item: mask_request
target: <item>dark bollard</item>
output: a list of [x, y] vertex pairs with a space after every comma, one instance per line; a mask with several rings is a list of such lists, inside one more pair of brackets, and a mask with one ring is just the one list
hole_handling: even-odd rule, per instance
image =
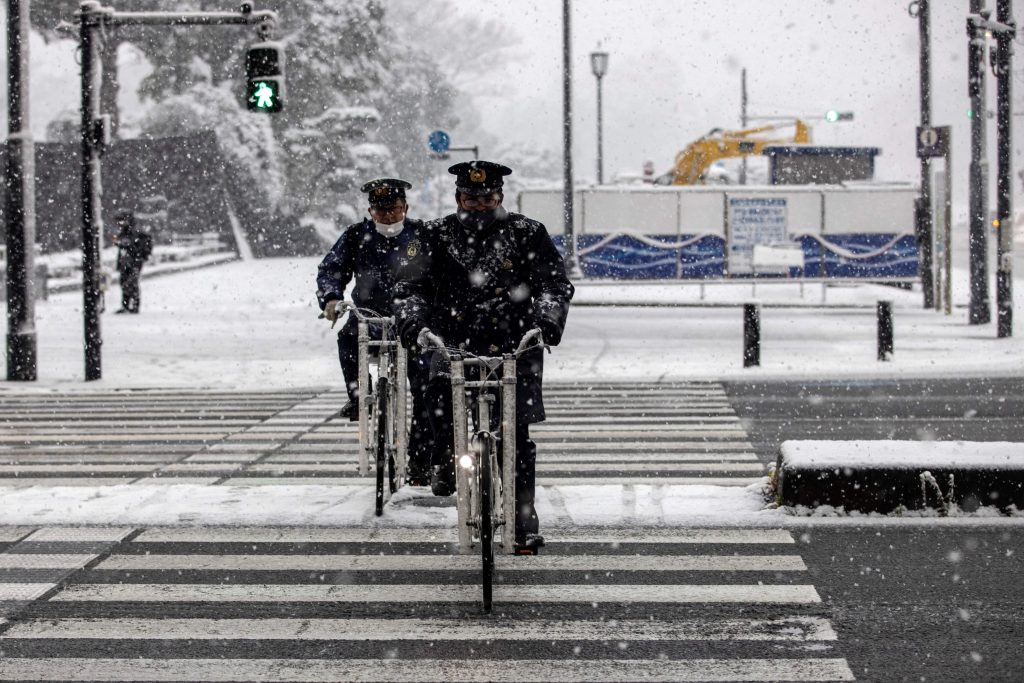
[[760, 306], [756, 304], [744, 304], [744, 336], [743, 363], [744, 367], [760, 366]]
[[894, 351], [892, 311], [892, 302], [888, 301], [877, 301], [877, 334], [878, 356], [879, 361], [889, 361]]

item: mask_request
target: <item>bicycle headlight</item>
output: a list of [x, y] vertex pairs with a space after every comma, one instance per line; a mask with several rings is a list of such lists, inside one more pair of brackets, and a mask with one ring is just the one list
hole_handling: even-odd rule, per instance
[[458, 460], [458, 464], [463, 468], [468, 470], [473, 469], [475, 464], [475, 460], [473, 456], [469, 454], [462, 454]]

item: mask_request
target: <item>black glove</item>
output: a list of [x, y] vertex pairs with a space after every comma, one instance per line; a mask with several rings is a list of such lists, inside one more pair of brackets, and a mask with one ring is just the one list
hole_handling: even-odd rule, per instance
[[558, 324], [542, 315], [535, 315], [534, 326], [540, 329], [543, 336], [544, 343], [553, 346], [557, 346], [560, 342], [562, 334], [562, 327]]
[[421, 331], [426, 327], [417, 321], [407, 321], [400, 326], [399, 335], [402, 345], [409, 351], [418, 354], [421, 350], [418, 345], [417, 340]]

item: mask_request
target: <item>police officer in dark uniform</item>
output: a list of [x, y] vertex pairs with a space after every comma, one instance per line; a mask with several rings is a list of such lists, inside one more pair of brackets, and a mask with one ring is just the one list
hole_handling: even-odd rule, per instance
[[[370, 217], [347, 228], [319, 265], [317, 277], [317, 298], [325, 317], [334, 324], [342, 312], [338, 307], [348, 284], [354, 278], [351, 300], [356, 306], [368, 309], [384, 317], [393, 315], [393, 292], [397, 271], [414, 263], [422, 256], [418, 233], [424, 223], [407, 217], [408, 208], [405, 192], [412, 184], [400, 179], [382, 178], [365, 183], [360, 190], [368, 194]], [[425, 411], [423, 390], [428, 369], [414, 353], [409, 355], [408, 374], [413, 401], [412, 425], [410, 430], [408, 468], [410, 485], [424, 485], [428, 482], [432, 443], [431, 433]], [[358, 320], [351, 314], [337, 335], [339, 358], [349, 398], [340, 415], [352, 421], [358, 420]], [[382, 330], [370, 328], [371, 336], [379, 340]]]
[[[426, 258], [413, 269], [405, 271], [396, 289], [396, 314], [403, 343], [413, 351], [424, 347], [428, 330], [444, 338], [446, 344], [479, 355], [495, 356], [514, 351], [527, 331], [539, 327], [547, 344], [556, 345], [560, 342], [574, 288], [566, 275], [564, 263], [543, 225], [520, 214], [506, 212], [503, 206], [503, 177], [513, 172], [507, 166], [485, 160], [454, 164], [448, 171], [456, 177], [457, 212], [425, 225], [420, 233]], [[515, 533], [517, 554], [535, 554], [543, 542], [534, 505], [536, 446], [529, 436], [529, 425], [545, 420], [542, 392], [543, 349], [535, 347], [519, 358], [517, 373], [516, 484], [517, 513]], [[435, 443], [431, 486], [435, 495], [452, 495], [455, 487], [450, 379], [437, 354], [433, 354], [428, 400]]]

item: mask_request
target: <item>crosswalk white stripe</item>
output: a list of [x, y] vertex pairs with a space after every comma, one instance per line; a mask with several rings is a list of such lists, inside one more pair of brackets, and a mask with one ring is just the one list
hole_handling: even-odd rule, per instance
[[0, 662], [0, 679], [13, 680], [22, 679], [80, 681], [165, 681], [174, 680], [211, 681], [303, 681], [312, 683], [342, 681], [357, 683], [407, 683], [425, 681], [519, 683], [527, 673], [529, 680], [544, 683], [645, 683], [715, 681], [855, 681], [845, 659], [755, 659], [611, 660], [351, 659], [212, 659], [8, 658]]
[[[648, 441], [632, 440], [628, 442], [591, 442], [577, 441], [573, 442], [553, 441], [547, 441], [542, 437], [535, 439], [531, 433], [531, 437], [538, 445], [545, 444], [544, 452], [557, 452], [561, 450], [582, 451], [663, 451], [696, 452], [734, 450], [742, 449], [750, 451], [754, 450], [752, 444], [747, 440], [706, 442], [695, 439], [685, 440], [674, 440], [668, 439], [656, 441]], [[296, 448], [298, 444], [294, 446], [289, 446], [289, 450]]]
[[[474, 603], [480, 601], [480, 587], [475, 585], [396, 584], [388, 585], [256, 584], [250, 585], [184, 584], [73, 584], [52, 598], [51, 602], [239, 602], [247, 603], [320, 602], [359, 603], [367, 602], [408, 603], [441, 602]], [[812, 585], [681, 584], [665, 585], [610, 585], [598, 584], [576, 585], [499, 585], [494, 586], [493, 600], [497, 603], [609, 603], [614, 604], [637, 603], [675, 604], [692, 603], [819, 604], [820, 596]]]
[[480, 641], [503, 640], [581, 641], [596, 640], [632, 641], [836, 641], [837, 637], [829, 619], [793, 616], [767, 619], [603, 620], [560, 621], [536, 619], [472, 621], [449, 619], [178, 619], [145, 619], [141, 618], [32, 620], [15, 624], [0, 639], [72, 639], [76, 638], [130, 640], [161, 639], [205, 640], [314, 640], [425, 641], [468, 640]]
[[0, 583], [0, 601], [27, 601], [34, 600], [40, 597], [48, 591], [54, 588], [57, 584], [49, 583]]
[[135, 480], [136, 476], [120, 477], [94, 477], [82, 476], [80, 477], [0, 477], [0, 487], [24, 488], [37, 486], [44, 487], [69, 486], [106, 486], [127, 485]]
[[[581, 477], [577, 476], [556, 477], [548, 476], [539, 476], [536, 482], [537, 486], [650, 485], [670, 485], [747, 486], [764, 482], [764, 477], [737, 476], [733, 477], [713, 476], [693, 476], [689, 477], [667, 476], [635, 477], [617, 475]], [[222, 483], [232, 486], [271, 486], [294, 485], [351, 486], [368, 486], [372, 479], [368, 477], [310, 476], [273, 476], [269, 477], [247, 476], [236, 476], [228, 479]], [[65, 479], [65, 485], [84, 485], [90, 483], [97, 484], [96, 480], [82, 477], [80, 481]], [[45, 480], [37, 479], [32, 480], [32, 485], [46, 485]], [[109, 480], [115, 482], [124, 480]]]
[[80, 471], [84, 473], [93, 472], [99, 473], [112, 472], [140, 473], [149, 472], [159, 467], [159, 463], [137, 465], [131, 464], [101, 464], [88, 462], [77, 464], [10, 464], [0, 465], [0, 476], [24, 473], [71, 473]]
[[0, 434], [0, 442], [13, 443], [54, 443], [99, 442], [131, 442], [135, 443], [152, 442], [157, 443], [191, 441], [203, 442], [214, 441], [228, 436], [229, 432], [221, 432], [196, 433], [192, 432], [188, 433], [128, 433], [80, 434], [68, 433], [49, 435], [18, 435]]
[[48, 527], [36, 531], [22, 541], [24, 542], [119, 542], [133, 532], [135, 528], [127, 527]]
[[[592, 453], [580, 454], [559, 452], [555, 453], [545, 450], [537, 459], [543, 463], [560, 463], [619, 462], [623, 463], [644, 462], [704, 462], [711, 463], [757, 461], [757, 456], [753, 452], [667, 453]], [[309, 464], [355, 464], [359, 455], [353, 450], [342, 452], [333, 450], [302, 453], [285, 453], [269, 456], [261, 463], [266, 465]], [[225, 458], [206, 457], [214, 465], [232, 462]], [[201, 463], [194, 456], [186, 459], [187, 462], [174, 465], [176, 467]], [[244, 458], [241, 462], [249, 460]]]
[[576, 463], [538, 462], [536, 468], [536, 472], [550, 474], [554, 472], [595, 472], [604, 471], [613, 473], [624, 472], [657, 472], [666, 471], [689, 472], [712, 471], [729, 471], [741, 473], [758, 472], [764, 471], [764, 465], [759, 462], [733, 462], [729, 463], [719, 462], [679, 462], [675, 463], [661, 462], [654, 463], [648, 462], [634, 462], [627, 460], [619, 462]]
[[[103, 570], [302, 571], [479, 571], [480, 558], [468, 555], [165, 555], [150, 554], [142, 555], [120, 554], [108, 557], [96, 567]], [[807, 567], [799, 555], [659, 555], [654, 557], [629, 555], [549, 555], [527, 558], [515, 558], [503, 555], [496, 558], [497, 569], [503, 572], [538, 571], [624, 571], [805, 571]]]
[[558, 425], [551, 429], [538, 431], [537, 435], [549, 439], [560, 438], [564, 440], [577, 439], [587, 436], [603, 439], [629, 439], [634, 440], [655, 439], [668, 436], [677, 436], [681, 434], [691, 434], [695, 437], [708, 438], [747, 438], [747, 432], [742, 429], [728, 429], [718, 428], [694, 429], [647, 427], [637, 430], [614, 428], [606, 430], [576, 430], [571, 428], [562, 428], [566, 425]]
[[[300, 544], [323, 543], [420, 543], [455, 542], [457, 538], [454, 528], [306, 528], [222, 527], [190, 528], [165, 527], [146, 529], [132, 539], [132, 543], [277, 543]], [[574, 529], [553, 529], [546, 533], [549, 539], [570, 542], [734, 545], [739, 544], [772, 544], [789, 545], [795, 543], [791, 533], [783, 529], [745, 529], [723, 528], [665, 529], [581, 531]]]
[[0, 557], [0, 569], [39, 569], [43, 568], [64, 569], [77, 569], [83, 567], [97, 555], [93, 554], [40, 554], [18, 553], [2, 553]]
[[12, 542], [18, 540], [34, 529], [30, 527], [0, 527], [0, 542]]

